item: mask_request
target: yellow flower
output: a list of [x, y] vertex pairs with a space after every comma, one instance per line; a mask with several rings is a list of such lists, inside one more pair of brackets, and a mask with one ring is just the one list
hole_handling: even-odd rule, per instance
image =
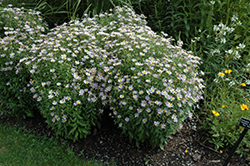
[[230, 69], [228, 70], [226, 70], [225, 73], [231, 73], [233, 71]]
[[222, 149], [221, 151], [220, 149], [220, 153], [223, 153]]
[[218, 117], [216, 116], [220, 116], [220, 115], [217, 111], [213, 110], [212, 109], [212, 114], [213, 112], [214, 116]]
[[222, 105], [222, 108], [228, 107], [226, 105]]
[[220, 73], [217, 74], [221, 77], [224, 77], [225, 74], [220, 72]]
[[249, 110], [247, 105], [246, 104], [242, 104], [241, 107], [242, 110]]
[[242, 83], [239, 85], [246, 86], [246, 84], [244, 83]]

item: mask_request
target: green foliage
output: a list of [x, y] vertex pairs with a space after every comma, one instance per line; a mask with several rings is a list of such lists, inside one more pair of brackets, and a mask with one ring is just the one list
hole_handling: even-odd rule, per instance
[[21, 7], [30, 8], [41, 12], [43, 17], [45, 17], [46, 22], [48, 22], [50, 28], [63, 24], [65, 22], [69, 22], [71, 19], [82, 18], [84, 14], [87, 14], [92, 17], [93, 16], [102, 12], [104, 12], [115, 6], [121, 6], [125, 4], [128, 5], [130, 4], [130, 0], [27, 0], [25, 1], [21, 0], [6, 0], [2, 5], [10, 3], [14, 5], [16, 7]]
[[[249, 43], [248, 38], [250, 21], [249, 12], [250, 5], [245, 1], [223, 1], [223, 4], [218, 1], [214, 1], [214, 3], [210, 3], [210, 9], [213, 14], [212, 17], [212, 24], [207, 24], [207, 28], [203, 29], [198, 29], [196, 32], [197, 36], [192, 41], [190, 47], [196, 55], [200, 55], [204, 62], [201, 66], [201, 68], [205, 73], [206, 86], [204, 96], [204, 104], [203, 108], [209, 111], [205, 112], [200, 111], [200, 113], [205, 115], [206, 119], [203, 124], [208, 131], [214, 133], [207, 139], [214, 144], [217, 149], [225, 146], [233, 146], [237, 138], [239, 138], [240, 130], [236, 127], [241, 116], [248, 118], [249, 111], [243, 111], [240, 109], [240, 105], [245, 104], [249, 106], [249, 94], [248, 89], [243, 86], [249, 86], [249, 77], [248, 79], [249, 71], [248, 67], [249, 61]], [[242, 146], [236, 151], [242, 155], [247, 155], [247, 150], [249, 147], [249, 136], [242, 142]], [[212, 110], [217, 111], [221, 116], [211, 118], [211, 114]], [[228, 107], [221, 109], [222, 103]]]
[[[229, 70], [225, 70], [225, 75], [223, 71], [217, 76], [215, 84], [216, 84], [215, 92], [216, 90], [216, 95], [211, 95], [211, 100], [207, 101], [207, 113], [206, 111], [207, 116], [206, 120], [203, 122], [203, 126], [209, 134], [208, 141], [214, 144], [216, 150], [222, 148], [234, 145], [239, 138], [243, 128], [238, 126], [239, 121], [241, 117], [244, 117], [250, 119], [250, 112], [248, 107], [249, 105], [249, 90], [243, 87], [246, 85], [237, 80], [233, 80], [233, 76], [235, 71], [232, 71], [232, 73], [228, 73]], [[249, 154], [250, 142], [249, 144], [250, 138], [250, 133], [247, 133], [239, 147], [236, 152], [239, 154], [244, 155]], [[219, 76], [223, 74], [224, 76]]]
[[132, 4], [136, 11], [143, 14], [147, 17], [148, 24], [154, 31], [159, 32], [163, 31], [174, 37], [176, 39], [180, 39], [185, 42], [189, 43], [191, 38], [195, 36], [195, 28], [204, 26], [208, 18], [209, 13], [204, 8], [203, 1], [193, 0], [192, 1], [188, 0], [165, 1], [161, 0], [144, 0], [140, 1], [132, 1]]

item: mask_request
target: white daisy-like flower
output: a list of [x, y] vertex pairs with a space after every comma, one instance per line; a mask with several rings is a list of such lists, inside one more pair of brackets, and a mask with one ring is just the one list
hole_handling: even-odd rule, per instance
[[133, 90], [133, 86], [131, 86], [133, 85], [129, 86], [129, 88], [128, 88], [130, 91]]
[[161, 129], [165, 129], [166, 125], [165, 124], [161, 124]]
[[49, 95], [48, 98], [51, 99], [55, 96], [52, 95]]
[[126, 116], [125, 121], [128, 122], [129, 120], [128, 116], [127, 118]]
[[61, 102], [59, 103], [64, 104], [65, 102], [65, 100], [63, 99], [59, 101]]
[[30, 90], [32, 90], [30, 91], [34, 93], [36, 91], [34, 87], [33, 86]]
[[145, 118], [141, 120], [143, 121], [142, 122], [145, 124], [147, 121], [147, 119]]
[[55, 71], [54, 67], [53, 69], [50, 69], [50, 72], [55, 72]]
[[161, 123], [158, 121], [154, 121], [154, 125], [157, 126]]
[[34, 95], [33, 96], [34, 99], [38, 97], [38, 94], [36, 94]]
[[148, 108], [145, 110], [149, 113], [152, 111], [150, 110], [152, 109]]
[[41, 101], [42, 99], [43, 98], [39, 96], [37, 99], [37, 101]]
[[30, 73], [35, 73], [35, 71], [36, 70], [32, 69], [31, 68]]

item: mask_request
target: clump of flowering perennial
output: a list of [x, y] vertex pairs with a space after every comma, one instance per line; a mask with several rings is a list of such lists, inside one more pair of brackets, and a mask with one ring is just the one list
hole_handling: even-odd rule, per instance
[[[178, 46], [174, 46], [170, 43], [173, 39], [160, 36], [153, 32], [146, 24], [145, 17], [137, 15], [130, 9], [126, 7], [122, 8], [117, 7], [112, 15], [108, 14], [101, 14], [98, 23], [102, 24], [102, 28], [97, 33], [97, 39], [102, 41], [98, 43], [109, 52], [109, 56], [102, 65], [104, 70], [102, 71], [109, 77], [105, 87], [111, 87], [111, 91], [108, 95], [108, 100], [110, 108], [113, 113], [114, 120], [130, 138], [136, 140], [137, 144], [145, 141], [152, 146], [160, 145], [164, 142], [165, 138], [176, 132], [177, 129], [182, 126], [182, 122], [189, 116], [191, 117], [191, 110], [194, 104], [204, 97], [202, 97], [203, 80], [199, 78], [198, 66], [200, 62], [200, 58], [193, 56], [191, 53], [187, 52]], [[109, 20], [109, 22], [103, 22], [103, 20]]]
[[90, 131], [90, 126], [97, 124], [97, 117], [103, 110], [105, 106], [110, 108], [115, 123], [119, 125], [125, 134], [136, 141], [137, 145], [141, 142], [145, 142], [154, 147], [162, 144], [168, 136], [174, 133], [182, 126], [182, 122], [188, 117], [192, 116], [191, 111], [193, 107], [202, 97], [204, 84], [202, 84], [203, 80], [199, 78], [199, 70], [200, 58], [194, 56], [180, 47], [171, 45], [172, 38], [166, 38], [155, 33], [146, 25], [145, 17], [137, 15], [128, 7], [116, 7], [111, 14], [106, 13], [98, 15], [92, 18], [86, 17], [81, 21], [73, 20], [67, 24], [66, 23], [51, 30], [40, 42], [33, 45], [28, 56], [20, 60], [20, 65], [25, 65], [32, 78], [29, 84], [29, 90], [34, 94], [33, 98], [40, 102], [39, 107], [43, 116], [47, 119], [47, 123], [55, 129], [57, 133], [71, 139], [75, 140], [87, 135]]
[[33, 109], [35, 105], [32, 100], [26, 100], [32, 95], [28, 93], [26, 86], [30, 78], [26, 71], [22, 70], [22, 66], [18, 66], [19, 60], [27, 56], [28, 51], [32, 49], [32, 43], [39, 41], [39, 37], [47, 28], [47, 24], [44, 23], [42, 18], [39, 13], [31, 10], [25, 11], [19, 8], [12, 8], [12, 4], [7, 8], [3, 8], [0, 12], [1, 18], [0, 22], [1, 26], [5, 31], [5, 34], [3, 38], [0, 38], [0, 102], [5, 103], [6, 109], [6, 113], [10, 114], [10, 115], [19, 117], [32, 116], [33, 114]]
[[[39, 102], [39, 108], [42, 114], [47, 120], [46, 122], [59, 134], [71, 139], [76, 140], [79, 138], [85, 137], [90, 133], [91, 125], [96, 125], [97, 121], [98, 115], [104, 111], [102, 109], [105, 104], [105, 95], [109, 89], [105, 87], [106, 76], [103, 75], [99, 66], [102, 61], [104, 61], [105, 50], [97, 46], [98, 41], [95, 37], [93, 31], [95, 31], [95, 22], [88, 18], [82, 21], [72, 21], [68, 24], [66, 23], [53, 29], [44, 37], [42, 42], [34, 46], [37, 50], [35, 56], [26, 57], [20, 60], [23, 63], [25, 63], [32, 78], [30, 82], [30, 91], [33, 92], [33, 98]], [[30, 53], [32, 56], [32, 51]]]

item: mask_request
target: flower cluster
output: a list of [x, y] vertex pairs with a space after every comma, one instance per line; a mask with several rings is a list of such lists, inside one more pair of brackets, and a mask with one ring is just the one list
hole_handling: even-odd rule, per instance
[[43, 18], [40, 16], [40, 12], [38, 11], [31, 10], [25, 11], [24, 8], [18, 8], [14, 7], [10, 4], [9, 6], [8, 4], [8, 8], [3, 8], [0, 12], [1, 17], [0, 22], [1, 27], [3, 27], [5, 37], [6, 36], [16, 36], [18, 40], [24, 40], [30, 37], [32, 37], [35, 39], [36, 36], [46, 31], [48, 25], [47, 24], [43, 22]]
[[27, 49], [27, 56], [20, 58], [15, 67], [15, 71], [18, 75], [21, 67], [27, 71], [31, 78], [26, 88], [33, 94], [33, 99], [37, 101], [39, 109], [49, 124], [60, 134], [75, 140], [79, 137], [86, 136], [90, 131], [90, 126], [96, 124], [98, 115], [103, 112], [103, 108], [108, 107], [114, 120], [131, 139], [135, 139], [137, 143], [147, 141], [153, 146], [161, 144], [169, 136], [182, 126], [182, 122], [188, 117], [192, 117], [191, 109], [203, 98], [203, 80], [198, 77], [202, 74], [198, 67], [201, 62], [199, 58], [184, 50], [179, 46], [171, 45], [172, 38], [165, 38], [166, 34], [158, 35], [146, 25], [145, 17], [137, 15], [128, 7], [116, 7], [112, 13], [103, 13], [92, 18], [86, 17], [81, 20], [74, 20], [52, 29], [47, 35], [43, 35]]

